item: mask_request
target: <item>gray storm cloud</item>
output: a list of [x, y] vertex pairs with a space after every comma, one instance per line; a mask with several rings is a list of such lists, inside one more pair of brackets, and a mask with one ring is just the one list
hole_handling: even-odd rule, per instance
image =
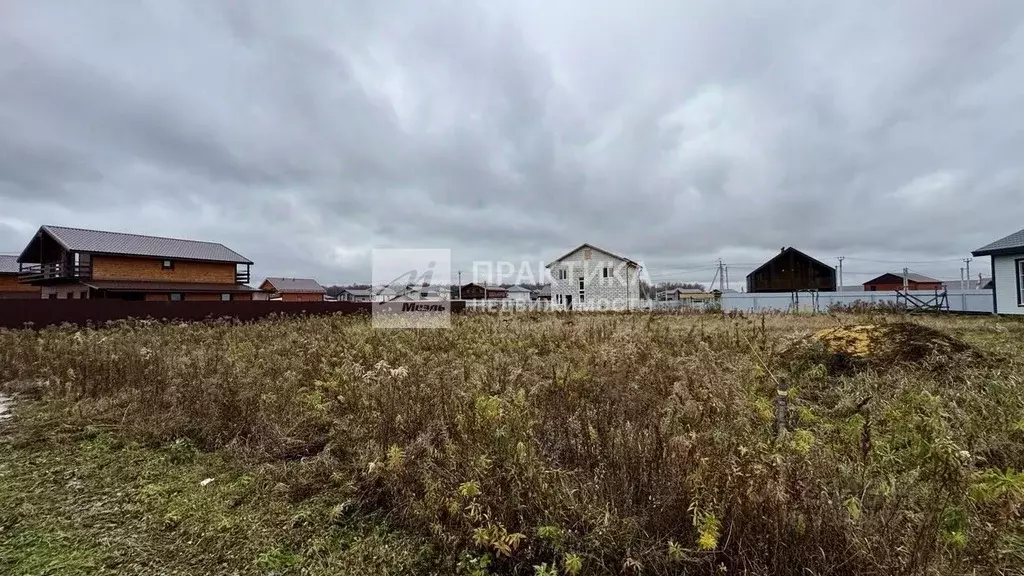
[[1014, 1], [885, 3], [788, 1], [624, 2], [372, 2], [70, 2], [4, 2], [0, 35], [0, 252], [18, 252], [38, 225], [47, 223], [222, 241], [257, 262], [257, 275], [310, 275], [324, 282], [369, 281], [372, 247], [451, 248], [454, 268], [469, 269], [473, 260], [546, 261], [585, 241], [645, 262], [653, 278], [710, 266], [719, 256], [732, 263], [734, 280], [783, 246], [793, 245], [828, 262], [840, 255], [864, 259], [850, 272], [883, 272], [904, 259], [935, 275], [956, 276], [957, 259], [990, 240], [1024, 227], [1024, 114], [1024, 3]]

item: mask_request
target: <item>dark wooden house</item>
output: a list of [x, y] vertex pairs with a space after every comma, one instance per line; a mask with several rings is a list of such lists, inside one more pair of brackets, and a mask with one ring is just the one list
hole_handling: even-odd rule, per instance
[[779, 254], [750, 273], [746, 278], [747, 292], [757, 293], [772, 292], [790, 292], [804, 290], [835, 291], [837, 286], [835, 269], [791, 247], [781, 249]]
[[461, 298], [464, 300], [503, 299], [507, 297], [507, 290], [499, 286], [482, 286], [474, 283], [470, 283], [462, 286], [461, 293]]

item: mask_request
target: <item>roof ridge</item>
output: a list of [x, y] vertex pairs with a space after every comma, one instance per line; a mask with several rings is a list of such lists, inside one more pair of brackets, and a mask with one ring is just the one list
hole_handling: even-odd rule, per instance
[[151, 235], [132, 232], [125, 232], [85, 228], [53, 225], [43, 225], [42, 228], [49, 230], [58, 229], [108, 234], [112, 234], [126, 236], [132, 236], [164, 240], [169, 240], [186, 242], [215, 245], [230, 249], [224, 243], [202, 240], [198, 240], [176, 237]]

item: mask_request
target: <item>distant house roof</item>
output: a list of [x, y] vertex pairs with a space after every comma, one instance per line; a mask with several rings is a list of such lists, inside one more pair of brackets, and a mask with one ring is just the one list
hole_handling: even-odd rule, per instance
[[[906, 276], [908, 281], [918, 283], [944, 283], [940, 280], [920, 274], [913, 273], [907, 273]], [[868, 285], [876, 283], [880, 281], [887, 276], [893, 276], [901, 280], [905, 275], [901, 272], [888, 272], [864, 283], [864, 285]]]
[[304, 278], [295, 278], [267, 277], [259, 288], [265, 291], [268, 284], [272, 287], [274, 292], [281, 293], [325, 293], [326, 291], [316, 280]]
[[[250, 260], [219, 243], [140, 235], [134, 234], [44, 225], [38, 231], [48, 235], [67, 250], [91, 253], [202, 261], [211, 261], [241, 264], [253, 264]], [[34, 238], [18, 258], [18, 262], [35, 262], [37, 257], [32, 248], [38, 238]]]
[[17, 256], [11, 255], [0, 255], [0, 274], [18, 274], [20, 269], [19, 266]]
[[501, 286], [497, 285], [475, 284], [471, 284], [463, 287], [463, 289], [469, 286], [475, 286], [482, 289], [486, 290], [488, 292], [508, 292], [509, 290]]
[[969, 290], [982, 289], [992, 289], [993, 282], [991, 278], [986, 278], [984, 277], [981, 279], [976, 278], [972, 279], [964, 279], [962, 283], [960, 280], [952, 280], [942, 282], [949, 288], [953, 288], [958, 289], [962, 287]]
[[551, 267], [554, 263], [562, 260], [576, 252], [584, 248], [589, 248], [605, 254], [619, 260], [625, 261], [630, 266], [639, 266], [638, 263], [628, 258], [622, 257], [587, 243], [583, 243], [560, 257], [547, 264], [546, 267]]
[[368, 297], [372, 295], [371, 289], [363, 289], [347, 288], [342, 291], [353, 296]]
[[972, 252], [973, 257], [1024, 253], [1024, 229], [1016, 232], [980, 248]]
[[507, 292], [528, 293], [532, 292], [528, 289], [518, 285], [515, 285], [507, 288]]
[[540, 297], [551, 297], [551, 284], [545, 284], [540, 288], [538, 295]]
[[834, 268], [806, 254], [799, 250], [792, 247], [786, 247], [781, 250], [779, 254], [777, 254], [747, 275], [748, 279], [753, 276], [769, 265], [778, 258], [786, 254], [791, 253], [795, 254], [800, 257], [807, 259], [811, 262], [833, 271], [834, 272]]

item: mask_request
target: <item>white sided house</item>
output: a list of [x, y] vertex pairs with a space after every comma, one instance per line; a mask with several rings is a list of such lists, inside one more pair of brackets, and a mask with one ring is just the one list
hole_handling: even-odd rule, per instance
[[993, 298], [994, 310], [995, 314], [1024, 315], [1024, 229], [971, 252], [974, 257], [991, 256], [991, 269], [993, 281]]
[[554, 308], [572, 310], [630, 310], [640, 308], [639, 275], [641, 267], [637, 262], [614, 254], [588, 244], [584, 244], [546, 265], [551, 277], [551, 303]]
[[531, 301], [531, 291], [528, 289], [518, 285], [515, 285], [507, 289], [507, 299], [515, 301], [527, 302]]

